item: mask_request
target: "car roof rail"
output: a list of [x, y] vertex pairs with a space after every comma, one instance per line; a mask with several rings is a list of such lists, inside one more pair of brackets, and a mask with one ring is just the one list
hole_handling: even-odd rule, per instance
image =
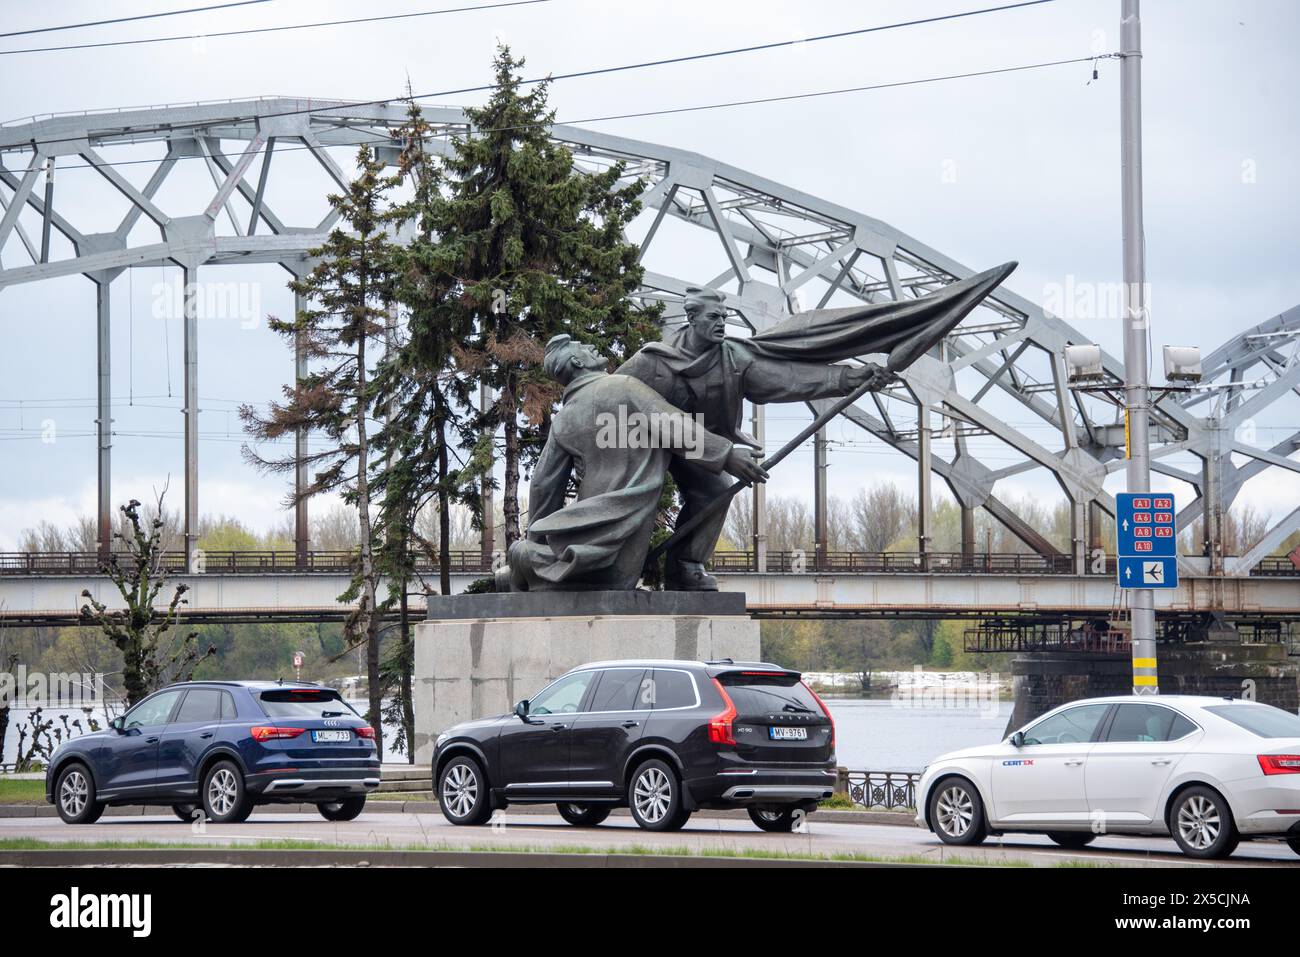
[[709, 660], [704, 663], [711, 665], [735, 665], [735, 660], [729, 657]]

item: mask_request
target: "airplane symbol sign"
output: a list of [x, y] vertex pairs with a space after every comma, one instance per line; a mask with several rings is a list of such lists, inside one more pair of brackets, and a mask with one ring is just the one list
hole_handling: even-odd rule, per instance
[[1118, 577], [1120, 586], [1128, 588], [1176, 588], [1178, 583], [1176, 557], [1170, 557], [1120, 556], [1118, 560]]

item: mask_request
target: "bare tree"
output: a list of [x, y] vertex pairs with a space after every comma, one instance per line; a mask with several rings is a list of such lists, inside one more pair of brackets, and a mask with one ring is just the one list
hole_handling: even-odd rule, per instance
[[883, 482], [860, 490], [848, 505], [852, 527], [852, 544], [855, 549], [871, 552], [884, 552], [908, 530], [916, 525], [916, 501], [891, 482]]
[[[100, 568], [120, 593], [124, 607], [111, 610], [87, 589], [81, 593], [88, 603], [81, 608], [82, 617], [97, 624], [123, 656], [123, 680], [128, 706], [133, 705], [159, 687], [176, 680], [188, 680], [199, 663], [215, 653], [213, 645], [200, 652], [197, 643], [197, 632], [178, 633], [180, 606], [186, 603], [187, 584], [177, 584], [165, 611], [157, 614], [154, 605], [166, 585], [164, 520], [158, 516], [147, 522], [140, 514], [140, 503], [133, 499], [120, 509], [124, 518], [123, 529], [113, 536], [120, 546]], [[165, 490], [158, 497], [155, 516], [161, 514]]]

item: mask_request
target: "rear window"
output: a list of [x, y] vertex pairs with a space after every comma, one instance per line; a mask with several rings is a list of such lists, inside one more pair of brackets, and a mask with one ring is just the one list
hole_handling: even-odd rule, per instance
[[[603, 672], [588, 710], [594, 712], [605, 712], [639, 710], [646, 710], [650, 704], [650, 696], [644, 682], [645, 673], [644, 669], [611, 669]], [[643, 693], [646, 700], [641, 702]]]
[[187, 694], [175, 718], [172, 723], [214, 721], [219, 719], [221, 706], [221, 692], [215, 689], [192, 689]]
[[1145, 704], [1120, 704], [1106, 737], [1107, 742], [1160, 742], [1177, 740], [1198, 729], [1192, 722], [1167, 707]]
[[666, 669], [654, 669], [652, 676], [651, 683], [642, 690], [639, 696], [640, 701], [649, 701], [651, 707], [656, 710], [693, 707], [699, 703], [695, 685], [690, 675], [683, 671]]
[[719, 680], [726, 689], [739, 714], [796, 713], [809, 713], [821, 716], [822, 711], [816, 699], [797, 676], [759, 675], [738, 674], [723, 674]]
[[275, 689], [262, 692], [259, 699], [263, 711], [269, 718], [322, 718], [346, 716], [359, 716], [356, 711], [333, 690]]
[[1300, 717], [1269, 705], [1261, 704], [1237, 704], [1237, 705], [1208, 706], [1205, 710], [1261, 737], [1268, 738], [1277, 738], [1300, 737]]

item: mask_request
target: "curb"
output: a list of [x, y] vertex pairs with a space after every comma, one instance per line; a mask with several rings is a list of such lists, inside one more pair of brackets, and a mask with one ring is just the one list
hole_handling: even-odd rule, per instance
[[754, 868], [823, 868], [924, 867], [929, 865], [900, 862], [879, 862], [670, 855], [618, 854], [579, 854], [477, 851], [317, 850], [191, 849], [91, 849], [0, 851], [0, 866], [29, 867], [51, 867], [216, 865], [252, 867], [400, 867], [580, 868], [599, 869], [656, 867], [677, 869]]
[[[885, 825], [916, 827], [911, 812], [875, 811], [819, 810], [813, 820], [823, 823]], [[441, 814], [439, 806], [435, 801], [408, 801], [381, 800], [367, 802], [365, 813]], [[25, 818], [58, 818], [57, 810], [51, 805], [0, 805], [0, 819]], [[174, 817], [168, 808], [156, 806], [125, 806], [105, 808], [104, 817]], [[253, 813], [274, 814], [296, 813], [317, 815], [316, 806], [309, 804], [260, 805]], [[537, 815], [554, 813], [553, 805], [514, 805], [505, 810], [508, 815]], [[708, 819], [748, 820], [748, 815], [744, 811], [724, 810], [718, 811], [705, 810], [695, 812], [695, 816]], [[612, 811], [613, 816], [630, 816], [630, 812], [623, 807]]]

